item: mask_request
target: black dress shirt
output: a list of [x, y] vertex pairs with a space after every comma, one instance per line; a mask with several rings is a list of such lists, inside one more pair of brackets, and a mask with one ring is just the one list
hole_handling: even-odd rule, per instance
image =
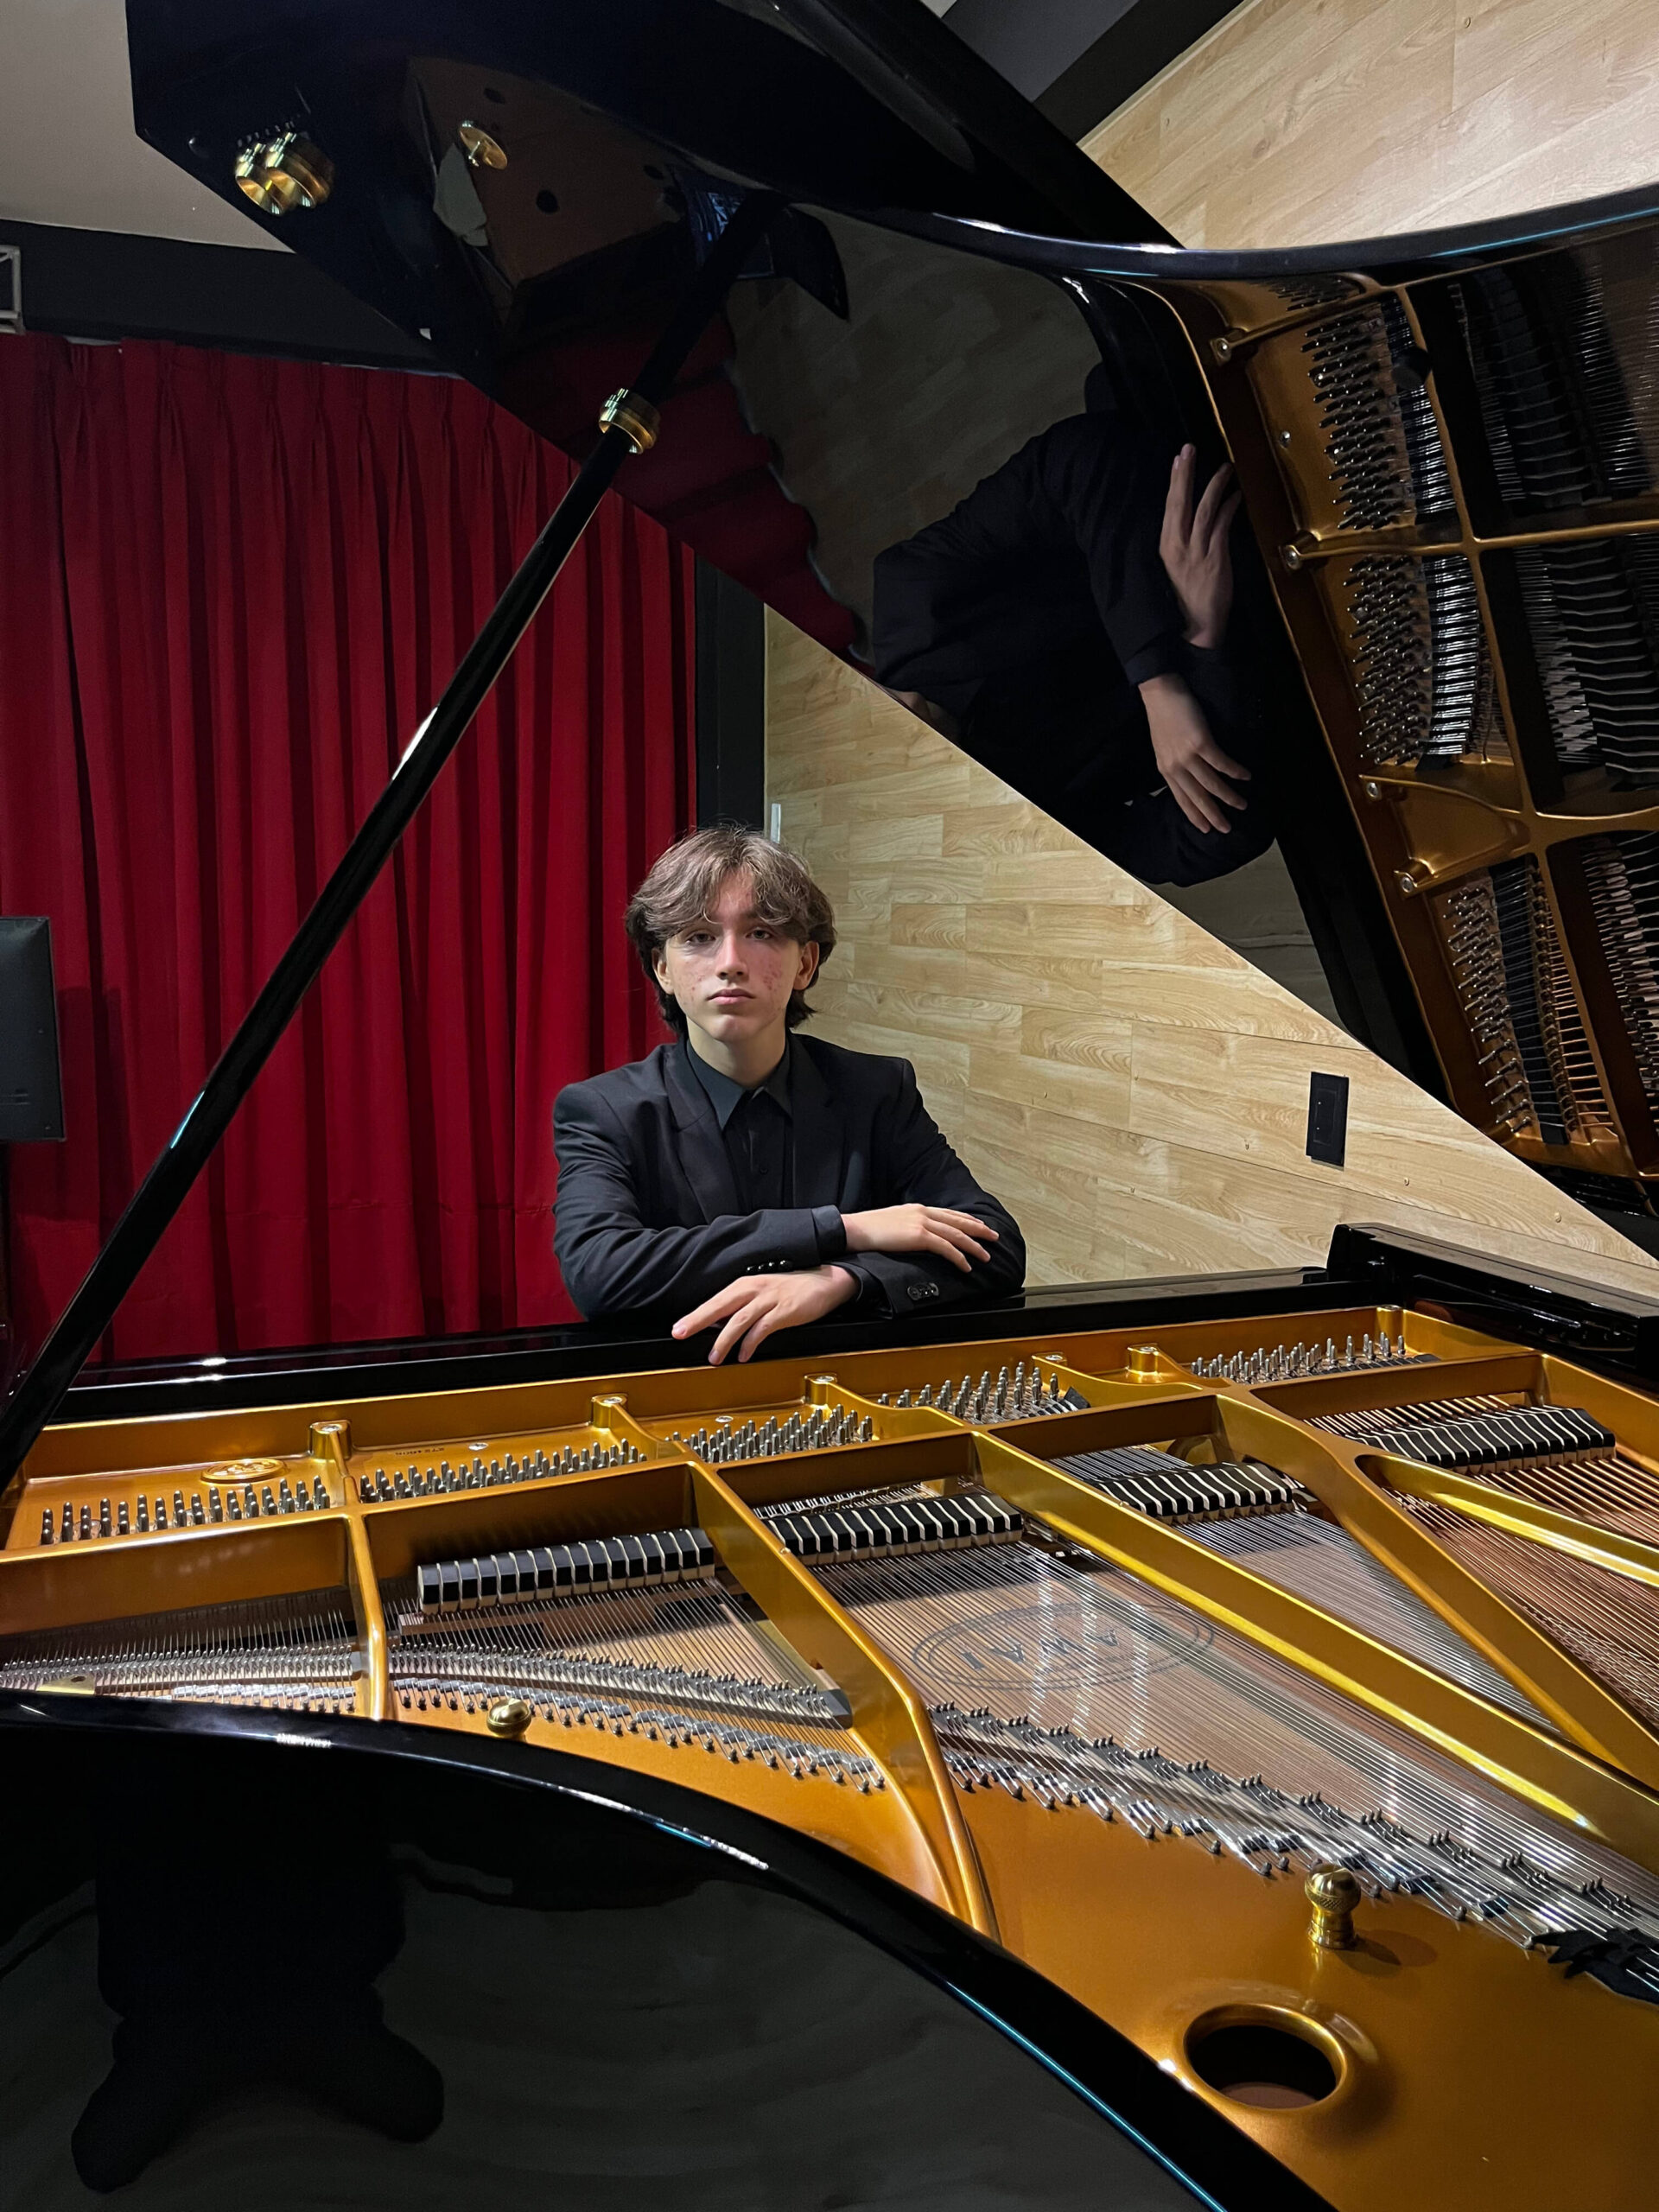
[[[741, 1214], [794, 1206], [796, 1134], [792, 1103], [793, 1040], [790, 1039], [779, 1061], [759, 1085], [745, 1088], [704, 1060], [686, 1044], [681, 1045], [687, 1064], [709, 1100], [719, 1124]], [[874, 1287], [870, 1274], [847, 1255], [845, 1231], [837, 1210], [817, 1209], [813, 1217], [820, 1262], [833, 1262], [846, 1268], [856, 1283], [854, 1305], [869, 1302]]]
[[703, 1059], [687, 1045], [684, 1048], [690, 1065], [712, 1104], [721, 1133], [737, 1194], [739, 1212], [747, 1213], [765, 1208], [783, 1208], [793, 1205], [793, 1139], [790, 1046], [787, 1041], [781, 1058], [760, 1084], [747, 1089]]

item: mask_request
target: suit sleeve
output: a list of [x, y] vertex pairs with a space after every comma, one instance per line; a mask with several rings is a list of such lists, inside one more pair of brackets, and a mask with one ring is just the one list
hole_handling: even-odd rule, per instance
[[859, 1253], [843, 1263], [898, 1315], [977, 1298], [1000, 1297], [1020, 1288], [1025, 1277], [1025, 1248], [1017, 1224], [995, 1198], [981, 1188], [925, 1109], [912, 1065], [899, 1062], [899, 1084], [879, 1164], [882, 1205], [916, 1202], [943, 1206], [975, 1216], [998, 1233], [988, 1262], [973, 1262], [970, 1274], [930, 1254]]
[[1063, 516], [1088, 566], [1090, 588], [1099, 618], [1128, 682], [1135, 686], [1156, 675], [1179, 670], [1183, 626], [1178, 602], [1163, 565], [1159, 544], [1168, 485], [1168, 462], [1150, 442], [1114, 414], [1068, 418], [1036, 443], [1036, 466], [1044, 493]]
[[766, 1210], [690, 1227], [652, 1227], [644, 1221], [622, 1128], [607, 1105], [577, 1086], [562, 1092], [554, 1107], [554, 1136], [558, 1170], [555, 1211], [555, 1250], [566, 1288], [585, 1319], [658, 1307], [676, 1319], [747, 1273], [813, 1268], [844, 1251], [844, 1236], [835, 1208]]

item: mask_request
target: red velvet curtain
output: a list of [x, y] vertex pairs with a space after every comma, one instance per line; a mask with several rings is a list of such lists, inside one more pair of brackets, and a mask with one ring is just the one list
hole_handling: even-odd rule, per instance
[[[11, 1274], [22, 1351], [36, 1345], [270, 969], [567, 480], [570, 464], [463, 383], [137, 345], [111, 348], [0, 339], [0, 911], [52, 918], [69, 1137], [11, 1155]], [[551, 1254], [551, 1102], [562, 1084], [642, 1052], [662, 1033], [619, 928], [624, 902], [650, 858], [689, 823], [693, 791], [691, 563], [657, 524], [612, 497], [270, 1063], [192, 1198], [121, 1309], [108, 1350], [123, 1357], [524, 1325], [569, 1314]]]

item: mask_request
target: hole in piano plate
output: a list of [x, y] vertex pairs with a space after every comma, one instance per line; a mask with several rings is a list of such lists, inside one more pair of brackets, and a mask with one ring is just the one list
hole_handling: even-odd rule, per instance
[[556, 195], [550, 188], [542, 188], [536, 195], [536, 205], [539, 211], [549, 215], [558, 213], [560, 203]]
[[484, 98], [493, 104], [501, 105], [505, 104], [506, 95], [495, 87], [486, 86], [484, 89]]
[[1341, 2045], [1326, 2030], [1295, 2013], [1270, 2007], [1229, 2007], [1201, 2017], [1186, 2032], [1186, 2060], [1201, 2081], [1232, 2101], [1264, 2110], [1300, 2110], [1323, 2101], [1336, 2091], [1346, 2067]]

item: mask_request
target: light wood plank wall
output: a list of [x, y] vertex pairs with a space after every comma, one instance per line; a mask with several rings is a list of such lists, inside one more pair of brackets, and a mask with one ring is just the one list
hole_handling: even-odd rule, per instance
[[[774, 615], [768, 617], [767, 782], [785, 841], [802, 852], [835, 903], [842, 937], [815, 992], [817, 1033], [852, 1048], [909, 1058], [935, 1116], [978, 1176], [1013, 1209], [1027, 1236], [1033, 1282], [1088, 1281], [1322, 1262], [1338, 1221], [1385, 1221], [1519, 1261], [1546, 1251], [1566, 1271], [1654, 1291], [1659, 1267], [1330, 1023], [1032, 805], [834, 657]], [[1347, 1165], [1337, 1171], [1304, 1155], [1308, 1074], [1319, 1068], [1351, 1081]]]
[[1659, 174], [1659, 8], [1649, 0], [1247, 0], [1084, 140], [1085, 149], [1186, 245], [1217, 248], [1286, 245], [1355, 239], [1553, 205], [1649, 182]]

